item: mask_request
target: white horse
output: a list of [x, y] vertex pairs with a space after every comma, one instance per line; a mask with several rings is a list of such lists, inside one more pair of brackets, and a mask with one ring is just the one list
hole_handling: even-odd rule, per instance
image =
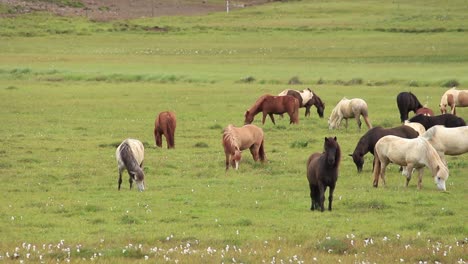
[[451, 110], [450, 113], [454, 115], [456, 115], [456, 106], [464, 107], [468, 106], [468, 90], [457, 90], [455, 86], [445, 92], [441, 98], [440, 104], [439, 105], [441, 113], [443, 114], [447, 113], [447, 106], [451, 106]]
[[453, 128], [448, 128], [444, 126], [440, 125], [436, 125], [427, 130], [421, 137], [427, 139], [429, 143], [433, 146], [441, 158], [446, 165], [444, 155], [460, 155], [468, 152], [468, 126], [457, 127]]
[[439, 190], [446, 190], [445, 182], [449, 176], [449, 171], [447, 167], [443, 162], [434, 148], [427, 140], [426, 138], [420, 137], [412, 139], [401, 138], [392, 135], [382, 137], [376, 144], [374, 151], [374, 169], [373, 173], [374, 179], [373, 186], [378, 187], [379, 175], [385, 186], [385, 169], [389, 163], [394, 163], [401, 166], [407, 166], [408, 175], [407, 176], [406, 186], [408, 186], [414, 167], [418, 172], [418, 189], [421, 189], [423, 172], [425, 166], [431, 169], [434, 180]]
[[348, 118], [355, 118], [358, 125], [359, 129], [361, 129], [361, 123], [360, 116], [362, 115], [366, 124], [369, 129], [373, 127], [372, 126], [369, 121], [368, 116], [368, 110], [367, 103], [363, 99], [357, 98], [352, 99], [342, 98], [338, 103], [333, 110], [328, 120], [329, 129], [339, 128], [341, 122], [344, 118], [346, 122], [345, 127], [348, 128]]
[[[279, 92], [278, 96], [282, 96], [289, 95], [293, 96], [297, 99], [299, 100], [300, 106], [300, 107], [304, 107], [313, 97], [313, 95], [312, 91], [308, 88], [301, 91], [289, 89], [283, 90], [280, 94]], [[296, 95], [300, 95], [300, 98]]]
[[426, 132], [426, 131], [425, 127], [421, 124], [416, 122], [410, 122], [407, 120], [405, 120], [403, 124], [412, 128], [421, 135]]
[[144, 191], [145, 187], [143, 167], [144, 153], [144, 147], [142, 143], [138, 140], [129, 138], [123, 141], [117, 148], [116, 153], [116, 157], [118, 165], [119, 174], [118, 187], [119, 191], [122, 181], [122, 172], [126, 169], [129, 175], [129, 180], [130, 188], [131, 190], [133, 181], [137, 184], [139, 191]]

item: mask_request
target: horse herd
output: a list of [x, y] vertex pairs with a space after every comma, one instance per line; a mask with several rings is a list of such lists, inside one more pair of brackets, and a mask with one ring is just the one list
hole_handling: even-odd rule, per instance
[[[385, 169], [390, 162], [402, 166], [402, 174], [406, 176], [408, 185], [414, 169], [418, 171], [418, 188], [422, 187], [422, 176], [424, 167], [429, 167], [439, 190], [446, 190], [445, 183], [450, 173], [444, 155], [460, 155], [468, 152], [468, 127], [463, 119], [455, 115], [457, 107], [468, 106], [468, 90], [459, 90], [452, 88], [445, 92], [441, 99], [440, 106], [441, 115], [435, 116], [432, 110], [422, 105], [412, 92], [403, 92], [397, 95], [397, 104], [403, 125], [392, 128], [372, 127], [368, 117], [368, 108], [366, 102], [359, 98], [350, 99], [344, 98], [334, 107], [328, 120], [329, 129], [339, 128], [342, 120], [345, 119], [347, 128], [349, 118], [354, 118], [361, 129], [361, 115], [369, 129], [359, 140], [351, 157], [356, 165], [357, 171], [361, 173], [364, 163], [364, 155], [369, 152], [374, 155], [373, 170], [374, 181], [372, 186], [377, 187], [380, 177], [385, 185]], [[281, 92], [278, 96], [262, 95], [244, 114], [244, 126], [240, 127], [229, 125], [223, 130], [222, 143], [224, 148], [226, 172], [230, 166], [238, 170], [242, 151], [249, 148], [254, 161], [266, 161], [264, 146], [264, 134], [262, 129], [251, 124], [258, 113], [263, 112], [262, 124], [264, 124], [267, 114], [275, 125], [274, 115], [288, 113], [291, 125], [299, 123], [299, 108], [306, 108], [305, 116], [309, 116], [311, 105], [316, 106], [319, 117], [323, 118], [325, 104], [317, 94], [308, 88], [302, 91], [288, 89]], [[328, 209], [332, 211], [333, 192], [336, 184], [341, 157], [341, 151], [336, 137], [324, 137], [324, 151], [311, 154], [307, 162], [307, 177], [310, 189], [311, 210], [319, 209], [324, 212], [325, 190], [329, 188]], [[117, 147], [116, 154], [119, 173], [118, 190], [122, 182], [122, 172], [125, 168], [129, 175], [130, 189], [134, 181], [141, 192], [145, 189], [143, 168], [144, 150], [143, 144], [135, 139], [126, 139]], [[167, 148], [175, 148], [174, 138], [176, 123], [176, 118], [174, 112], [161, 112], [156, 119], [154, 131], [156, 145], [162, 148], [162, 135], [166, 136]], [[416, 115], [408, 121], [408, 114], [412, 110]], [[451, 108], [451, 113], [447, 113], [447, 105]]]

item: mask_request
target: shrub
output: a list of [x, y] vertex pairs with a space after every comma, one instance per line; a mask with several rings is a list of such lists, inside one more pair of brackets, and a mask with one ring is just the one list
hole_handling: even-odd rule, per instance
[[248, 76], [244, 78], [239, 81], [239, 82], [244, 83], [250, 83], [255, 82], [256, 79], [252, 76]]
[[459, 86], [461, 84], [457, 81], [459, 80], [453, 79], [452, 79], [442, 82], [441, 86], [443, 87], [450, 88]]
[[207, 143], [203, 142], [197, 142], [194, 146], [194, 147], [199, 148], [207, 148], [209, 147]]
[[289, 85], [293, 85], [302, 84], [302, 83], [299, 78], [300, 77], [295, 76], [291, 78], [288, 82]]
[[291, 148], [304, 148], [308, 146], [308, 141], [296, 141], [291, 144]]

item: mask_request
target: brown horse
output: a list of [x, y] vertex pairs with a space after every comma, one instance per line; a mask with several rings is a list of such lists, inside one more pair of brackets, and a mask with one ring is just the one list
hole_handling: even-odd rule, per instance
[[434, 112], [429, 108], [425, 107], [420, 107], [422, 108], [417, 109], [415, 113], [416, 115], [421, 114], [427, 116], [434, 116]]
[[447, 112], [447, 106], [451, 106], [451, 114], [456, 115], [456, 106], [464, 107], [468, 107], [468, 90], [458, 90], [454, 87], [445, 92], [442, 97], [440, 103], [440, 110], [442, 114], [448, 113]]
[[329, 188], [329, 199], [328, 210], [331, 211], [332, 207], [333, 194], [338, 176], [338, 172], [341, 156], [341, 150], [336, 137], [325, 137], [324, 146], [324, 153], [313, 153], [309, 158], [307, 162], [307, 177], [310, 189], [311, 205], [311, 211], [320, 208], [323, 213], [324, 210], [325, 191], [328, 186]]
[[249, 124], [239, 128], [234, 126], [230, 124], [224, 130], [222, 139], [222, 143], [224, 148], [226, 159], [225, 163], [226, 165], [226, 172], [229, 168], [230, 163], [232, 167], [237, 170], [239, 166], [239, 162], [241, 159], [241, 151], [249, 148], [255, 162], [260, 159], [263, 163], [266, 159], [264, 148], [264, 135], [262, 129], [254, 125]]
[[281, 96], [263, 95], [258, 99], [252, 107], [245, 112], [245, 124], [250, 124], [254, 121], [254, 116], [260, 112], [264, 113], [263, 114], [262, 124], [264, 124], [267, 115], [269, 115], [274, 125], [276, 123], [272, 114], [282, 114], [287, 112], [290, 117], [290, 123], [298, 124], [299, 122], [298, 114], [299, 110], [299, 101], [292, 96], [287, 95]]
[[156, 144], [157, 147], [162, 147], [162, 135], [164, 135], [166, 139], [168, 149], [175, 148], [175, 142], [176, 118], [175, 113], [168, 111], [164, 111], [166, 112], [161, 112], [158, 116], [155, 121], [154, 135]]

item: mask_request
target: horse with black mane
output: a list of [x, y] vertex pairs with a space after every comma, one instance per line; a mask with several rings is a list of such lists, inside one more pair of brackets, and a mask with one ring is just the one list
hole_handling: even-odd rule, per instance
[[443, 115], [433, 116], [417, 115], [413, 117], [408, 121], [413, 122], [417, 122], [421, 124], [425, 127], [426, 131], [433, 126], [438, 125], [442, 125], [446, 127], [455, 127], [466, 126], [466, 123], [463, 118], [458, 117], [452, 114], [441, 114]]
[[329, 194], [328, 201], [329, 199], [328, 210], [331, 211], [332, 209], [333, 194], [338, 176], [338, 172], [341, 156], [341, 150], [336, 137], [325, 137], [324, 144], [324, 153], [314, 153], [308, 158], [307, 165], [307, 178], [309, 183], [311, 202], [311, 210], [320, 209], [323, 213], [324, 209], [325, 192], [327, 187], [329, 187]]
[[411, 111], [413, 111], [415, 114], [418, 109], [423, 108], [423, 106], [419, 101], [418, 99], [413, 93], [409, 92], [402, 92], [397, 95], [397, 105], [400, 113], [400, 117], [401, 123], [408, 119], [408, 113]]
[[361, 172], [363, 167], [364, 161], [364, 155], [369, 152], [374, 156], [374, 148], [379, 139], [387, 135], [393, 135], [398, 136], [404, 138], [415, 138], [419, 136], [419, 133], [412, 128], [406, 125], [396, 127], [387, 129], [379, 126], [372, 128], [365, 133], [360, 139], [357, 144], [353, 153], [349, 155], [353, 158], [353, 160], [356, 165], [358, 172]]
[[295, 97], [287, 95], [281, 96], [263, 95], [258, 99], [251, 108], [246, 111], [244, 115], [245, 119], [245, 124], [250, 124], [254, 121], [254, 116], [260, 112], [263, 112], [262, 124], [264, 124], [267, 115], [269, 115], [272, 122], [275, 124], [275, 122], [273, 114], [282, 114], [287, 112], [290, 117], [290, 124], [298, 124], [299, 120], [298, 116], [299, 102]]

